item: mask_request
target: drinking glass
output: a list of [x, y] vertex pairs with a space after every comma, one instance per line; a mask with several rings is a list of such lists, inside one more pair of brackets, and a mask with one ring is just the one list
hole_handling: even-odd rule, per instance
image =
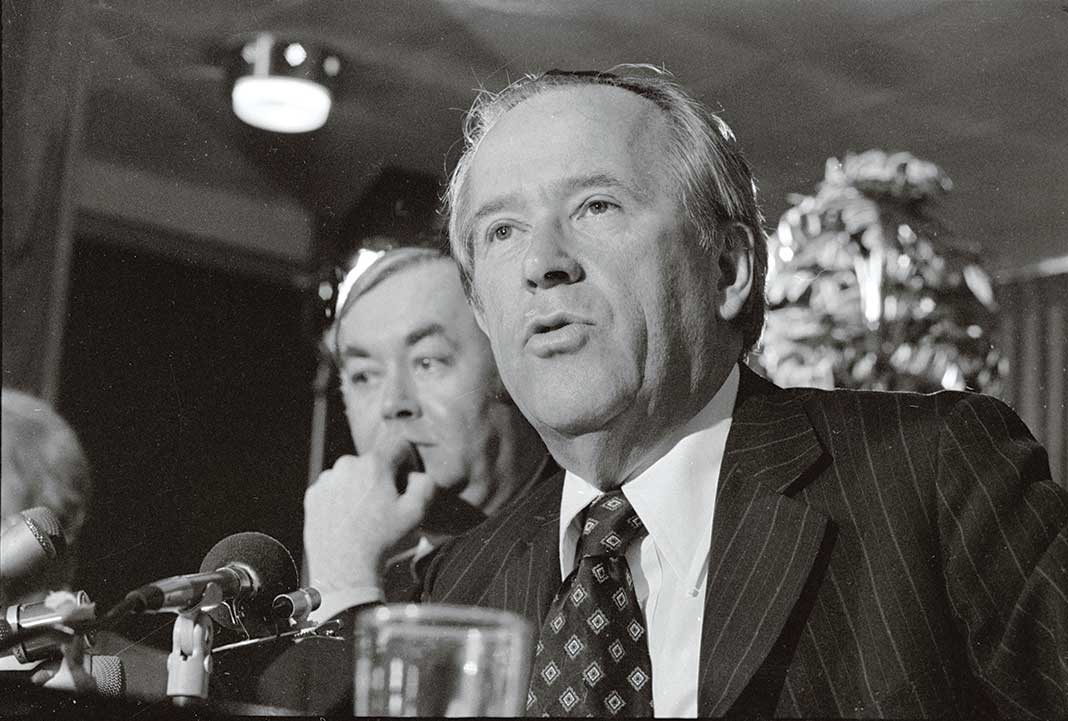
[[365, 610], [356, 620], [354, 710], [357, 716], [424, 716], [447, 717], [476, 716], [518, 716], [524, 711], [528, 680], [532, 631], [528, 621], [508, 611], [435, 604], [392, 604]]

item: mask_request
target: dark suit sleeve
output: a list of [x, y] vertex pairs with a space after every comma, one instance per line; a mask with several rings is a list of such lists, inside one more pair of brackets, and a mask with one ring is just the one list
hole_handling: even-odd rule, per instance
[[[354, 631], [356, 618], [360, 612], [375, 607], [378, 603], [367, 603], [346, 610], [332, 617], [328, 623], [340, 624], [333, 638], [310, 638], [287, 646], [260, 675], [253, 702], [311, 714], [349, 715], [352, 711], [352, 692], [354, 665]], [[423, 575], [437, 553], [436, 549], [414, 565], [406, 558], [388, 567], [383, 580], [384, 593], [388, 603], [418, 602]]]
[[1001, 716], [1059, 718], [1068, 712], [1068, 494], [1051, 480], [1047, 455], [1020, 420], [1005, 404], [985, 396], [959, 396], [948, 410], [938, 441], [938, 516], [947, 594], [968, 645], [967, 654], [974, 671], [986, 686]]

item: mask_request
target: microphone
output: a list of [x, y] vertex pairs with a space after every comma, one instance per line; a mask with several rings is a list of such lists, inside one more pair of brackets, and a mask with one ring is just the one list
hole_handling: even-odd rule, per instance
[[311, 613], [318, 609], [322, 602], [321, 594], [314, 587], [305, 587], [289, 593], [277, 595], [272, 602], [272, 611], [276, 620], [295, 620], [299, 623], [303, 623]]
[[[124, 666], [120, 658], [116, 656], [84, 654], [81, 664], [82, 671], [90, 677], [95, 685], [95, 692], [102, 696], [112, 698], [121, 698], [125, 695], [126, 677]], [[74, 692], [83, 690], [70, 667], [69, 660], [65, 658], [55, 673], [41, 684], [44, 688]]]
[[219, 624], [232, 630], [246, 630], [247, 621], [270, 621], [274, 597], [295, 590], [299, 585], [299, 576], [293, 558], [282, 544], [266, 534], [255, 532], [243, 532], [226, 537], [215, 545], [205, 557], [199, 573], [169, 577], [131, 591], [108, 616], [119, 615], [117, 611], [133, 613], [181, 612], [199, 608], [205, 611]]
[[64, 559], [67, 549], [67, 543], [61, 524], [53, 512], [43, 506], [25, 510], [13, 517], [15, 521], [9, 525], [6, 521], [5, 526], [0, 535], [0, 579], [7, 581], [27, 576], [37, 571], [41, 566]]
[[[148, 584], [128, 593], [125, 599], [132, 603], [131, 613], [179, 612], [201, 606], [213, 607], [225, 600], [236, 600], [249, 593], [254, 589], [257, 579], [250, 568], [238, 563], [233, 563], [212, 572], [182, 575], [167, 578]], [[213, 583], [217, 588], [211, 589]]]
[[12, 654], [21, 665], [54, 657], [59, 654], [63, 642], [69, 641], [74, 629], [91, 623], [95, 617], [95, 606], [84, 591], [73, 593], [62, 591], [51, 593], [42, 601], [8, 607], [4, 609], [0, 623], [0, 658]]

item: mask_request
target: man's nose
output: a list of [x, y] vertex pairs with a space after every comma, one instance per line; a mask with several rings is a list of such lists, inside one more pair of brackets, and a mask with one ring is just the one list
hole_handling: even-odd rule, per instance
[[417, 399], [410, 386], [410, 379], [408, 374], [402, 371], [389, 373], [382, 390], [381, 405], [382, 416], [386, 420], [401, 420], [414, 419], [421, 416], [421, 409]]
[[558, 219], [544, 224], [533, 233], [523, 261], [523, 268], [527, 290], [541, 289], [545, 290], [557, 285], [574, 283], [582, 279], [584, 272], [582, 266], [575, 257], [569, 245], [565, 230]]

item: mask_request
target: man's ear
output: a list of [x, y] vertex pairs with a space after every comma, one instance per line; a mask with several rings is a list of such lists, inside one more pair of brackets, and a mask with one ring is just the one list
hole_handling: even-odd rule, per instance
[[743, 223], [735, 221], [727, 229], [719, 259], [720, 277], [720, 303], [718, 309], [719, 314], [725, 321], [730, 321], [737, 317], [744, 307], [752, 289], [753, 277], [753, 263], [755, 239], [753, 230]]

